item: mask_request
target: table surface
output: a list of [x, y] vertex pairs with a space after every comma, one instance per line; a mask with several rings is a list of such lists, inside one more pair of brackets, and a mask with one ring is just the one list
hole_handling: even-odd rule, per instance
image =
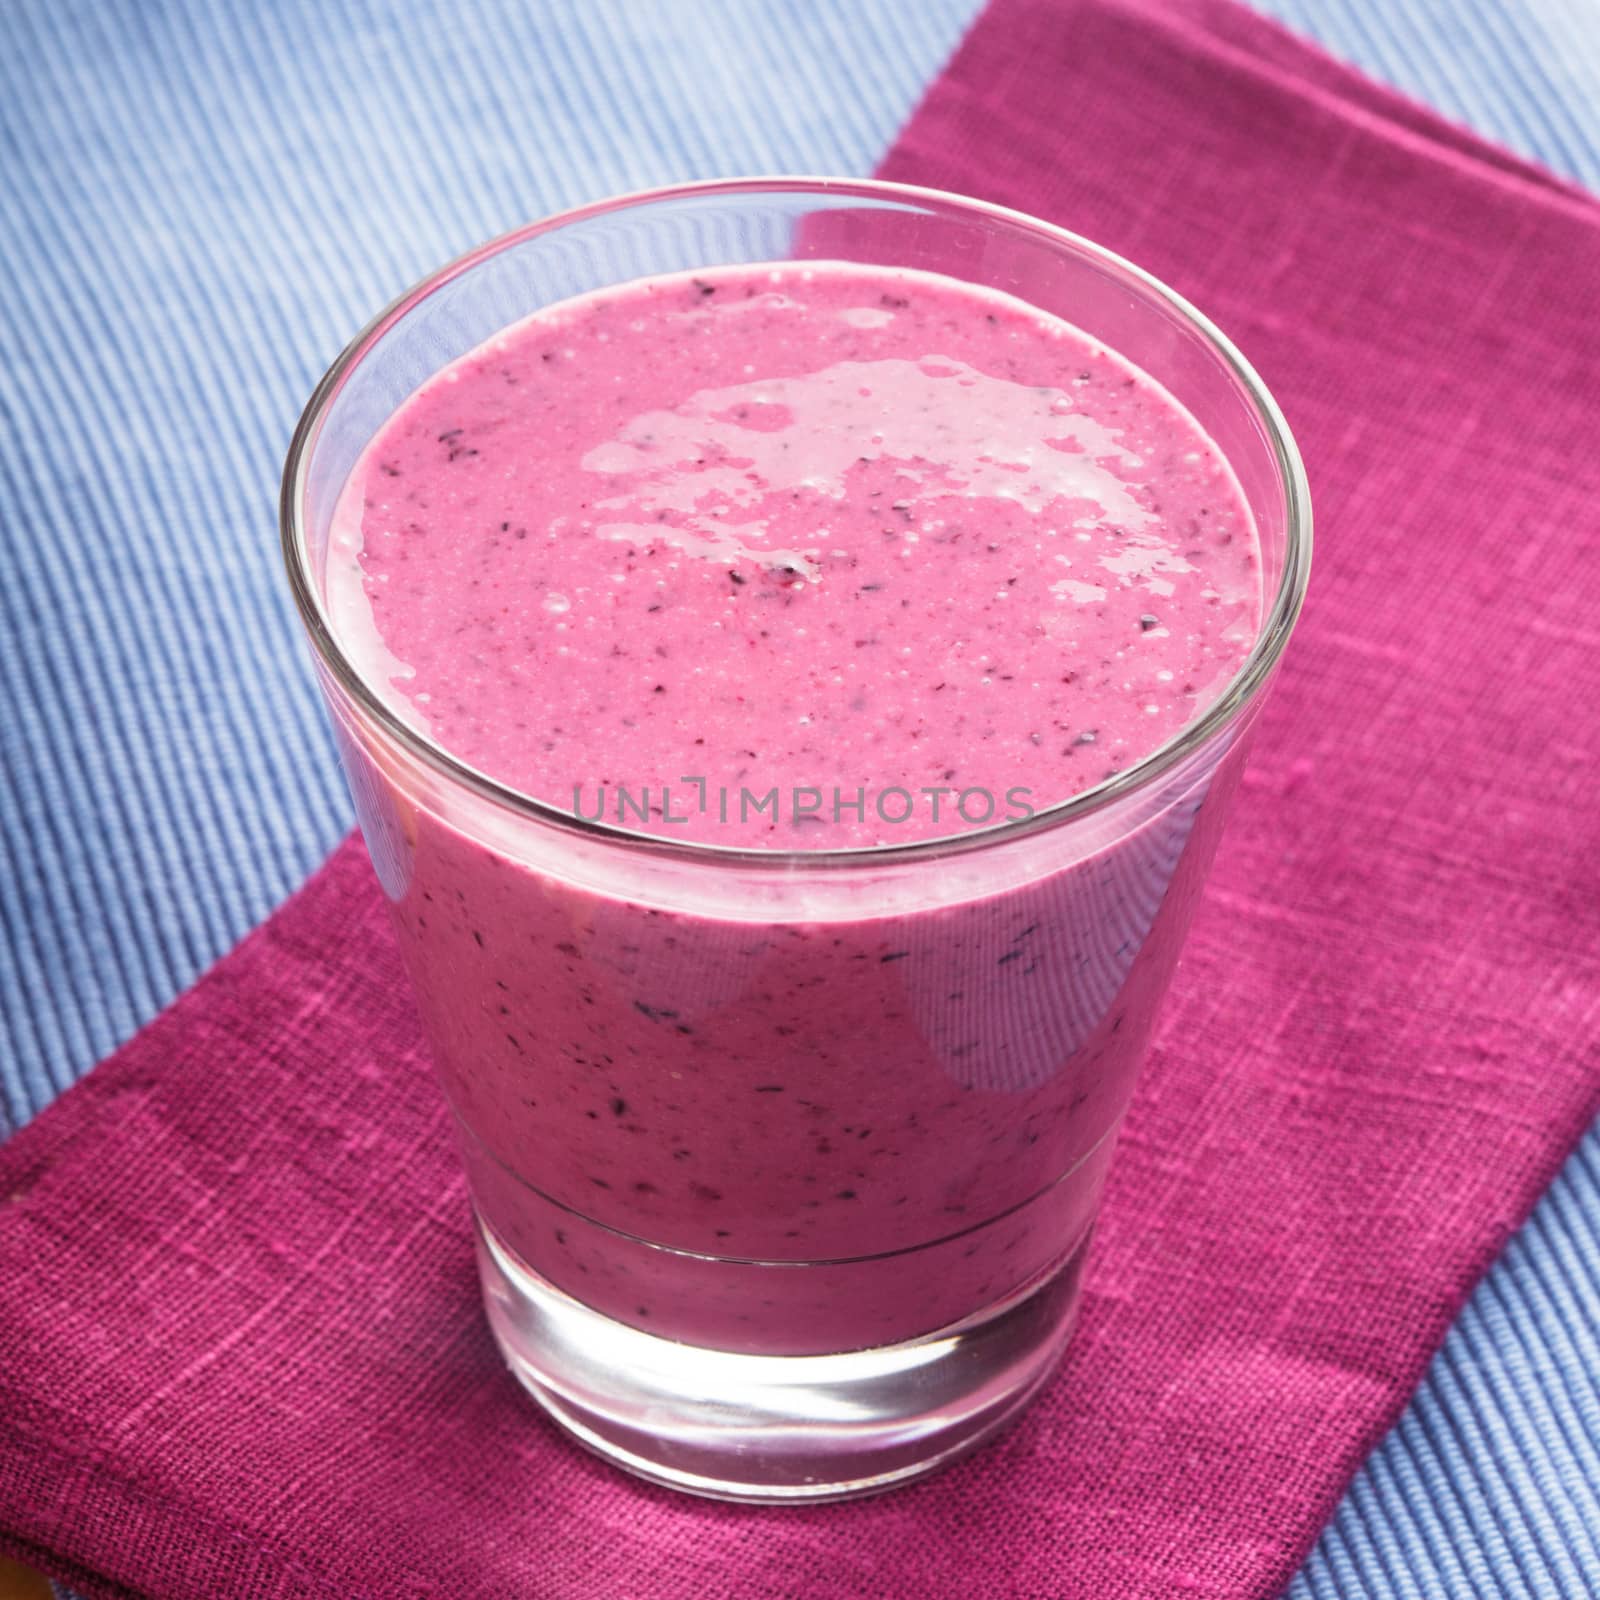
[[[297, 409], [332, 353], [372, 310], [440, 260], [525, 218], [599, 194], [732, 171], [869, 171], [977, 9], [976, 0], [542, 0], [542, 4], [291, 0], [117, 8], [86, 0], [12, 0], [0, 25], [0, 260], [9, 268], [0, 313], [0, 523], [9, 571], [0, 589], [0, 662], [15, 715], [0, 728], [0, 1133], [35, 1113], [165, 1004], [308, 874], [352, 820], [278, 575], [272, 520], [279, 460]], [[1593, 1130], [1461, 1316], [1405, 1416], [1362, 1471], [1289, 1594], [1291, 1598], [1588, 1596], [1600, 1586], [1600, 1134]], [[1600, 190], [1600, 0], [1258, 0], [1259, 6], [1366, 70], [1564, 174]], [[0, 1565], [0, 1600], [41, 1592], [20, 1569]]]

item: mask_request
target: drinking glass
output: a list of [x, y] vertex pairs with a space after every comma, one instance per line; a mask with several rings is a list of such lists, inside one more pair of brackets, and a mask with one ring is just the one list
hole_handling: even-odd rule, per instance
[[[971, 199], [879, 182], [775, 178], [688, 185], [597, 203], [524, 228], [477, 250], [414, 287], [355, 339], [317, 387], [292, 443], [283, 486], [282, 530], [290, 583], [466, 1164], [488, 1322], [512, 1373], [575, 1438], [641, 1476], [701, 1494], [757, 1501], [821, 1500], [874, 1491], [928, 1471], [1005, 1424], [1051, 1373], [1073, 1324], [1107, 1164], [1261, 707], [1300, 606], [1309, 570], [1310, 514], [1301, 461], [1277, 407], [1239, 353], [1204, 316], [1136, 266], [1056, 226]], [[443, 367], [548, 304], [640, 277], [732, 263], [841, 260], [937, 272], [1016, 296], [1096, 337], [1167, 389], [1214, 441], [1234, 472], [1259, 533], [1266, 594], [1258, 638], [1224, 693], [1176, 736], [1097, 786], [1021, 820], [873, 848], [772, 852], [657, 837], [511, 790], [436, 743], [350, 659], [331, 621], [324, 584], [335, 505], [359, 454], [408, 396]]]

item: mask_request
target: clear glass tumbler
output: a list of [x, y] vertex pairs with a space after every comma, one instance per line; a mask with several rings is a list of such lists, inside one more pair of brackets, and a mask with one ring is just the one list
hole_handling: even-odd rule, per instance
[[[695, 184], [595, 204], [525, 228], [478, 250], [413, 288], [348, 346], [314, 393], [290, 449], [281, 504], [285, 557], [354, 796], [455, 1121], [472, 1191], [487, 1317], [512, 1372], [575, 1437], [636, 1474], [697, 1493], [756, 1501], [817, 1500], [869, 1492], [926, 1472], [1006, 1423], [1046, 1378], [1069, 1337], [1107, 1162], [1243, 761], [1247, 737], [1295, 620], [1307, 579], [1311, 520], [1302, 467], [1279, 410], [1236, 350], [1203, 316], [1141, 270], [1060, 228], [970, 199], [883, 183], [781, 178]], [[1074, 324], [1139, 366], [1188, 408], [1231, 463], [1259, 529], [1266, 583], [1265, 617], [1248, 659], [1215, 705], [1133, 768], [1025, 820], [887, 848], [782, 853], [677, 842], [582, 818], [499, 785], [420, 734], [352, 664], [330, 625], [323, 584], [334, 504], [360, 452], [401, 402], [439, 369], [544, 305], [637, 276], [802, 257], [928, 269], [1006, 291]]]

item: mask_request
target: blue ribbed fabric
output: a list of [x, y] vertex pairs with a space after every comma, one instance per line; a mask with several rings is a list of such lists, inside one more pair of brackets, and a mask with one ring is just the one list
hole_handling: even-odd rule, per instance
[[[477, 0], [317, 0], [7, 0], [0, 12], [0, 671], [0, 1132], [28, 1118], [166, 1002], [301, 880], [350, 822], [279, 575], [273, 522], [277, 469], [298, 405], [341, 342], [373, 309], [438, 261], [525, 218], [577, 200], [674, 178], [740, 171], [868, 171], [971, 16], [978, 0]], [[1387, 1596], [1578, 1597], [1600, 1592], [1600, 1136], [1592, 1135], [1463, 1315], [1406, 1417], [1365, 1468], [1290, 1594], [1296, 1600]], [[1600, 188], [1600, 4], [1585, 0], [1261, 0], [1266, 8], [1368, 70], [1560, 171]]]

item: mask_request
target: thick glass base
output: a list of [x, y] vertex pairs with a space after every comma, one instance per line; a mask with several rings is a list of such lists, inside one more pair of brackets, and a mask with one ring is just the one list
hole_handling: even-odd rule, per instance
[[839, 1354], [765, 1356], [707, 1348], [663, 1338], [593, 1312], [532, 1272], [479, 1220], [479, 1259], [489, 1323], [510, 1369], [541, 1405], [581, 1443], [637, 1476], [691, 1493], [728, 1500], [771, 1503], [828, 1501], [874, 1493], [930, 1472], [994, 1434], [1016, 1415], [1055, 1366], [1075, 1321], [1087, 1235], [1049, 1270], [980, 1315], [905, 1343]]

